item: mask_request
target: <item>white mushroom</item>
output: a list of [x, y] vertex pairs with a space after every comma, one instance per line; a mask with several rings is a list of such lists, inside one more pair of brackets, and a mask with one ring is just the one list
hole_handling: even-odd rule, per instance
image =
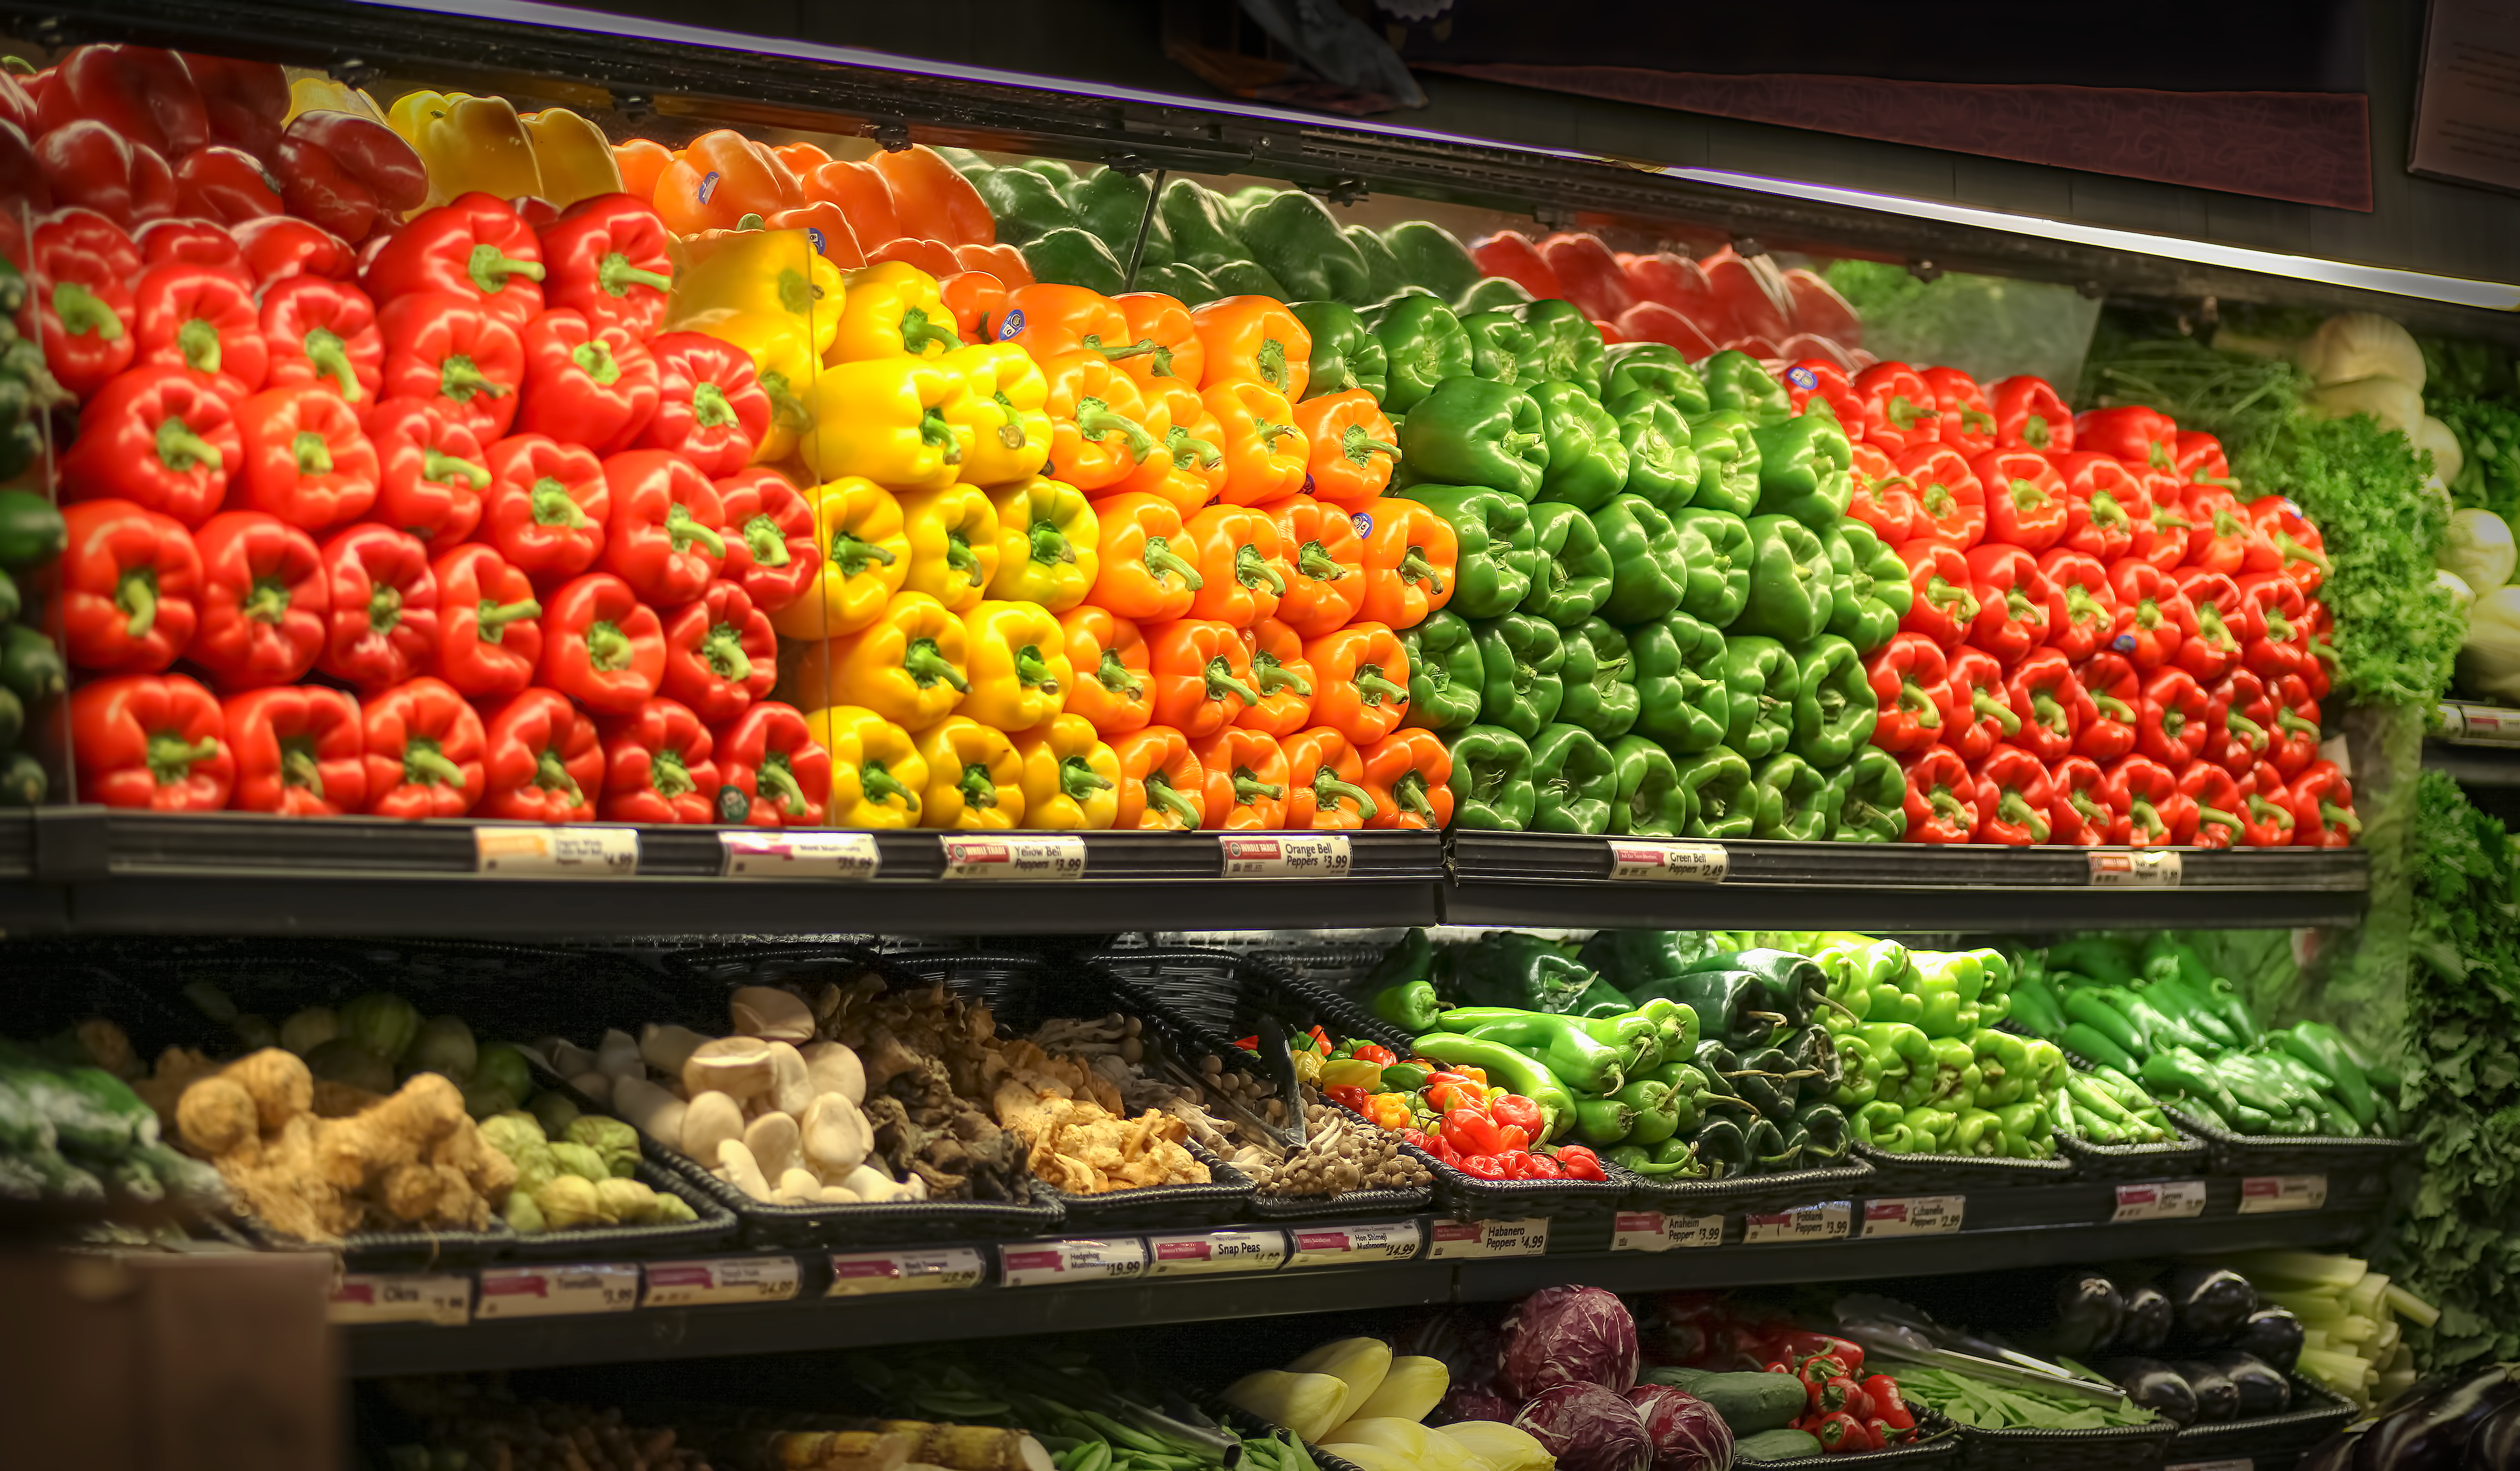
[[802, 1204], [814, 1201], [823, 1187], [821, 1181], [809, 1171], [799, 1168], [790, 1168], [782, 1175], [774, 1196], [778, 1204]]
[[842, 1187], [834, 1185], [826, 1185], [816, 1192], [814, 1198], [818, 1203], [859, 1203], [859, 1197], [853, 1192]]
[[762, 1115], [747, 1126], [743, 1137], [746, 1146], [767, 1175], [783, 1175], [790, 1169], [802, 1167], [805, 1163], [799, 1152], [799, 1131], [795, 1120], [788, 1114], [775, 1112]]
[[723, 1141], [742, 1139], [745, 1128], [740, 1107], [728, 1094], [711, 1091], [698, 1093], [688, 1106], [680, 1135], [680, 1146], [686, 1155], [703, 1162], [714, 1160]]
[[777, 1109], [791, 1115], [801, 1115], [814, 1096], [808, 1065], [796, 1048], [786, 1041], [774, 1041], [768, 1044], [775, 1082], [769, 1095]]
[[596, 1056], [596, 1070], [614, 1076], [643, 1076], [643, 1064], [636, 1040], [618, 1029], [609, 1029], [603, 1035]]
[[804, 1160], [826, 1180], [838, 1181], [862, 1166], [872, 1145], [872, 1128], [858, 1107], [839, 1092], [821, 1093], [810, 1102], [802, 1118], [800, 1146]]
[[860, 1165], [839, 1182], [842, 1186], [853, 1191], [863, 1200], [876, 1203], [885, 1202], [906, 1196], [905, 1188], [871, 1165]]
[[609, 1102], [613, 1112], [649, 1137], [670, 1144], [680, 1144], [688, 1106], [667, 1089], [639, 1078], [622, 1078], [614, 1085]]
[[586, 1071], [568, 1078], [569, 1084], [598, 1104], [609, 1104], [615, 1080], [613, 1075], [603, 1071]]
[[753, 986], [737, 989], [730, 1001], [734, 1031], [762, 1039], [800, 1043], [812, 1040], [815, 1030], [814, 1017], [806, 1003], [792, 992], [774, 987]]
[[845, 1045], [837, 1042], [816, 1042], [803, 1047], [800, 1051], [807, 1065], [811, 1093], [839, 1092], [855, 1104], [864, 1104], [866, 1090], [865, 1073], [857, 1054]]
[[740, 1101], [769, 1092], [778, 1081], [767, 1042], [749, 1038], [725, 1038], [703, 1044], [685, 1061], [681, 1073], [686, 1094], [695, 1097], [704, 1092], [719, 1091]]
[[904, 1198], [919, 1201], [926, 1201], [929, 1197], [929, 1188], [925, 1177], [913, 1170], [903, 1186]]
[[639, 1042], [639, 1053], [649, 1066], [669, 1077], [679, 1076], [690, 1055], [711, 1038], [678, 1025], [650, 1024], [643, 1028]]
[[759, 1165], [741, 1139], [729, 1138], [720, 1143], [717, 1154], [718, 1174], [754, 1200], [768, 1201], [773, 1198], [771, 1188]]

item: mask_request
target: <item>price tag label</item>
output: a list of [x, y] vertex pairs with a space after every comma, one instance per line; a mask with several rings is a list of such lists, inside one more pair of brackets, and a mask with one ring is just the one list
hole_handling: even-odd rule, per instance
[[1954, 1233], [1962, 1228], [1965, 1199], [1961, 1195], [1870, 1199], [1865, 1205], [1863, 1236], [1877, 1237]]
[[2178, 887], [2182, 883], [2182, 860], [2179, 852], [2163, 849], [2143, 849], [2128, 851], [2092, 851], [2088, 853], [2090, 886], [2118, 888]]
[[1007, 1244], [1001, 1248], [1002, 1285], [1013, 1286], [1127, 1279], [1144, 1275], [1148, 1270], [1148, 1251], [1144, 1240], [1131, 1238], [1056, 1240]]
[[1276, 1270], [1289, 1254], [1285, 1233], [1278, 1229], [1242, 1228], [1192, 1234], [1148, 1237], [1148, 1274], [1152, 1276], [1184, 1275], [1210, 1272], [1262, 1272]]
[[651, 1308], [787, 1301], [796, 1297], [799, 1290], [799, 1268], [794, 1257], [777, 1256], [649, 1263], [645, 1267], [645, 1293], [641, 1306]]
[[1718, 1246], [1722, 1244], [1725, 1218], [1721, 1215], [1693, 1215], [1658, 1212], [1621, 1212], [1614, 1218], [1613, 1251], [1660, 1252], [1675, 1249]]
[[1544, 1255], [1551, 1226], [1547, 1218], [1470, 1222], [1437, 1221], [1432, 1226], [1428, 1255], [1430, 1260], [1472, 1260]]
[[1345, 833], [1285, 834], [1255, 836], [1219, 835], [1222, 860], [1221, 876], [1232, 878], [1331, 878], [1347, 876], [1351, 864], [1351, 842]]
[[1851, 1234], [1852, 1212], [1848, 1201], [1824, 1202], [1783, 1213], [1745, 1216], [1744, 1244], [1758, 1244], [1843, 1239]]
[[1610, 877], [1616, 879], [1715, 883], [1723, 882], [1729, 874], [1729, 853], [1721, 844], [1706, 842], [1619, 839], [1609, 842]]
[[489, 1269], [480, 1271], [479, 1298], [474, 1316], [479, 1320], [616, 1313], [634, 1310], [640, 1297], [640, 1270], [634, 1264]]
[[339, 1324], [422, 1322], [445, 1326], [461, 1326], [471, 1318], [472, 1283], [469, 1277], [452, 1274], [357, 1274], [345, 1275], [332, 1295], [328, 1311], [329, 1321]]
[[845, 1297], [976, 1287], [985, 1277], [986, 1264], [980, 1252], [972, 1247], [833, 1255], [829, 1259], [832, 1278], [826, 1296]]
[[1405, 1261], [1415, 1258], [1424, 1239], [1421, 1224], [1414, 1221], [1297, 1228], [1290, 1230], [1293, 1251], [1286, 1265], [1291, 1268], [1325, 1267]]
[[2206, 1183], [2199, 1180], [2121, 1184], [2116, 1187], [2116, 1205], [2111, 1219], [2112, 1223], [2192, 1218], [2202, 1214], [2206, 1200]]
[[725, 877], [787, 880], [865, 880], [877, 877], [882, 865], [874, 833], [863, 831], [831, 831], [807, 829], [721, 831], [720, 837], [724, 855], [722, 873]]
[[639, 834], [635, 828], [591, 826], [481, 825], [474, 828], [477, 873], [506, 876], [585, 879], [634, 876], [637, 870], [640, 851]]
[[1081, 835], [1071, 834], [1008, 835], [989, 837], [945, 836], [942, 840], [945, 862], [942, 878], [1019, 881], [1058, 881], [1081, 878], [1086, 868], [1086, 845]]
[[2324, 1175], [2255, 1177], [2243, 1179], [2238, 1210], [2241, 1215], [2318, 1209], [2324, 1206], [2327, 1196], [2327, 1181]]

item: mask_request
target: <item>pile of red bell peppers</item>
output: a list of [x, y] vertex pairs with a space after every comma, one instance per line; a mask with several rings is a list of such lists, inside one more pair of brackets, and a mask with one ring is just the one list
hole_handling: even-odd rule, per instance
[[354, 246], [305, 219], [264, 215], [233, 227], [186, 217], [126, 224], [84, 205], [44, 214], [26, 243], [49, 361], [82, 405], [80, 434], [60, 465], [69, 540], [63, 575], [76, 764], [83, 797], [180, 810], [811, 825], [826, 815], [830, 760], [796, 710], [766, 699], [777, 674], [771, 613], [811, 587], [820, 561], [810, 507], [779, 473], [748, 466], [773, 410], [746, 352], [704, 334], [658, 334], [671, 276], [666, 228], [645, 201], [603, 195], [559, 212], [471, 193]]
[[2276, 847], [2347, 845], [2356, 829], [2347, 779], [2318, 753], [2331, 617], [2317, 596], [2327, 565], [2318, 532], [2283, 495], [2246, 495], [2215, 439], [2139, 406], [2072, 414], [2048, 382], [2020, 376], [1983, 389], [1958, 370], [1878, 362], [1848, 378], [1830, 361], [1793, 363], [1783, 374], [1797, 405], [1822, 394], [1855, 436], [1852, 515], [1868, 523], [1911, 568], [1913, 602], [1896, 638], [1867, 665], [1881, 707], [1873, 740], [1905, 764], [1910, 841]]
[[1862, 334], [1858, 313], [1820, 274], [1805, 268], [1779, 269], [1769, 255], [1740, 256], [1728, 245], [1697, 260], [1670, 250], [1646, 254], [1613, 251], [1597, 235], [1559, 232], [1537, 242], [1510, 230], [1482, 238], [1472, 246], [1472, 256], [1489, 276], [1513, 281], [1537, 299], [1563, 298], [1580, 308], [1608, 342], [1653, 341], [1679, 348], [1693, 364], [1723, 349], [1738, 349], [1762, 360], [1822, 358], [1851, 374], [1873, 359], [1860, 353]]

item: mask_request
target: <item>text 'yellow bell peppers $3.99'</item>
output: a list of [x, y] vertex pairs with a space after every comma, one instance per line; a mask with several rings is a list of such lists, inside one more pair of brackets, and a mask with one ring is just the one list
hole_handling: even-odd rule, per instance
[[960, 479], [989, 489], [1029, 478], [1045, 468], [1053, 442], [1053, 423], [1045, 408], [1051, 387], [1038, 363], [1019, 345], [1012, 342], [971, 344], [949, 352], [939, 362], [962, 375], [968, 387], [964, 398], [945, 407], [948, 423], [964, 432], [965, 457]]
[[1056, 617], [1035, 602], [987, 601], [964, 614], [970, 688], [956, 712], [1008, 733], [1027, 730], [1060, 713], [1075, 675], [1066, 651], [1066, 636]]
[[1026, 824], [1038, 829], [1101, 830], [1109, 828], [1117, 816], [1121, 771], [1118, 758], [1084, 716], [1063, 713], [1011, 737], [1021, 763]]
[[825, 365], [816, 374], [806, 399], [813, 422], [798, 447], [807, 465], [823, 479], [862, 474], [899, 493], [943, 489], [959, 481], [971, 431], [954, 423], [968, 386], [964, 377], [935, 360], [905, 358]]
[[991, 598], [1037, 602], [1053, 613], [1062, 613], [1084, 602], [1100, 572], [1100, 523], [1090, 502], [1074, 486], [1036, 475], [1024, 481], [998, 488], [989, 495], [999, 523], [999, 561], [988, 591]]
[[961, 619], [930, 596], [906, 591], [892, 599], [878, 618], [861, 631], [831, 641], [827, 654], [829, 704], [858, 704], [912, 732], [922, 731], [954, 712], [968, 689], [967, 633]]
[[999, 519], [988, 496], [974, 485], [953, 484], [937, 490], [906, 491], [899, 496], [911, 556], [904, 590], [929, 595], [957, 613], [967, 611], [984, 599], [1001, 562]]
[[520, 197], [546, 198], [533, 147], [513, 104], [502, 98], [416, 90], [397, 99], [385, 114], [388, 126], [410, 144], [426, 167], [428, 185], [428, 205], [442, 204], [466, 193], [479, 191], [507, 201]]
[[[679, 239], [672, 249], [677, 268], [664, 330], [699, 330], [698, 321], [719, 312], [734, 312], [771, 317], [805, 332], [808, 355], [819, 360], [834, 340], [844, 309], [845, 290], [841, 270], [815, 250], [810, 235], [802, 229], [751, 229]], [[801, 392], [806, 379], [798, 378], [792, 384]]]
[[846, 299], [835, 335], [827, 350], [827, 361], [836, 363], [904, 357], [938, 357], [962, 346], [952, 310], [943, 303], [937, 280], [904, 261], [886, 261], [844, 273]]
[[1001, 830], [1022, 825], [1027, 808], [1021, 784], [1022, 765], [1006, 734], [957, 714], [919, 732], [915, 737], [929, 771], [921, 825], [933, 828]]
[[898, 829], [918, 825], [927, 780], [926, 765], [911, 736], [899, 726], [858, 705], [835, 705], [806, 714], [807, 727], [832, 756], [831, 825], [845, 829]]
[[854, 633], [872, 624], [903, 586], [911, 565], [911, 547], [898, 499], [874, 481], [861, 477], [844, 477], [809, 489], [804, 494], [813, 511], [817, 540], [824, 557], [813, 583], [804, 596], [772, 614], [773, 628], [786, 640], [822, 640]]

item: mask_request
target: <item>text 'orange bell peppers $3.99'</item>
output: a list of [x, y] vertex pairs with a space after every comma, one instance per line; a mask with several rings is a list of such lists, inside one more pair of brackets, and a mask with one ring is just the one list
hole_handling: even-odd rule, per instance
[[1097, 502], [1099, 574], [1087, 601], [1148, 626], [1186, 616], [1205, 582], [1179, 512], [1166, 499], [1140, 492], [1125, 492]]
[[1168, 436], [1170, 417], [1161, 400], [1148, 402], [1129, 376], [1095, 351], [1080, 349], [1057, 354], [1040, 362], [1050, 390], [1044, 407], [1052, 422], [1053, 438], [1046, 473], [1091, 495], [1120, 485], [1138, 473]]
[[759, 701], [713, 732], [713, 753], [722, 780], [745, 803], [740, 817], [722, 806], [716, 816], [720, 822], [738, 821], [756, 826], [823, 826], [831, 806], [831, 754], [815, 740], [803, 715], [779, 700]]
[[492, 477], [484, 445], [470, 427], [429, 400], [403, 398], [381, 402], [368, 409], [364, 424], [379, 465], [378, 493], [372, 509], [376, 518], [421, 537], [434, 553], [444, 553], [471, 537], [481, 519]]
[[524, 352], [516, 327], [451, 292], [404, 296], [384, 305], [379, 320], [386, 347], [380, 391], [384, 398], [409, 397], [439, 401], [486, 442], [507, 434], [515, 419], [524, 373]]
[[1357, 830], [1382, 811], [1363, 785], [1364, 772], [1362, 757], [1344, 735], [1327, 727], [1316, 727], [1284, 738], [1281, 743], [1286, 757], [1289, 777], [1287, 826], [1300, 830]]
[[992, 600], [981, 602], [963, 614], [969, 660], [968, 675], [970, 687], [956, 712], [994, 729], [1011, 733], [1028, 730], [1060, 713], [1077, 677], [1066, 651], [1066, 635], [1057, 618], [1035, 602]]
[[982, 602], [1001, 562], [998, 517], [990, 497], [976, 486], [957, 483], [937, 489], [903, 491], [898, 498], [911, 554], [902, 589], [933, 598], [958, 614]]
[[144, 369], [125, 373], [106, 384], [80, 415], [81, 431], [62, 459], [61, 471], [65, 500], [123, 498], [198, 528], [219, 512], [227, 497], [231, 476], [243, 472], [244, 454], [229, 399], [179, 369]]
[[202, 567], [191, 534], [172, 517], [121, 499], [77, 502], [64, 509], [68, 539], [61, 564], [65, 646], [69, 662], [78, 669], [152, 674], [168, 668], [185, 650], [198, 625]]
[[1205, 825], [1205, 773], [1182, 732], [1159, 724], [1109, 739], [1122, 773], [1113, 827], [1119, 830], [1192, 830]]
[[1224, 459], [1225, 484], [1220, 497], [1231, 504], [1253, 506], [1265, 505], [1303, 491], [1309, 474], [1311, 441], [1295, 421], [1292, 402], [1261, 384], [1247, 380], [1235, 380], [1204, 387], [1200, 398], [1217, 423], [1218, 445]]
[[918, 733], [913, 737], [927, 767], [928, 780], [922, 795], [921, 825], [925, 827], [969, 830], [1005, 830], [1025, 825], [1026, 812], [1022, 762], [1007, 734], [959, 713]]
[[530, 580], [488, 546], [469, 543], [439, 555], [431, 564], [438, 591], [437, 647], [428, 667], [469, 697], [501, 696], [525, 688], [534, 678], [542, 650], [541, 608]]
[[1011, 737], [1020, 765], [1026, 825], [1058, 830], [1099, 830], [1108, 828], [1117, 816], [1120, 771], [1117, 757], [1089, 721], [1078, 715], [1062, 713]]
[[632, 450], [607, 458], [603, 474], [611, 499], [601, 564], [652, 605], [669, 606], [693, 601], [727, 568], [729, 554], [722, 505], [713, 484], [687, 461], [667, 451]]
[[1153, 686], [1148, 652], [1136, 622], [1090, 602], [1058, 615], [1073, 679], [1065, 701], [1065, 713], [1081, 716], [1106, 740], [1143, 729], [1151, 722]]
[[1285, 567], [1276, 522], [1259, 511], [1243, 506], [1220, 505], [1206, 508], [1190, 516], [1184, 528], [1194, 550], [1203, 586], [1195, 593], [1188, 617], [1222, 620], [1240, 629], [1272, 616], [1286, 587]]
[[910, 569], [911, 551], [898, 499], [872, 480], [846, 476], [807, 490], [821, 556], [812, 585], [795, 602], [773, 612], [774, 627], [785, 638], [802, 640], [835, 639], [872, 625], [902, 587]]
[[1287, 587], [1275, 615], [1303, 638], [1318, 637], [1355, 621], [1366, 593], [1364, 549], [1350, 514], [1334, 507], [1325, 507], [1312, 497], [1299, 495], [1272, 503], [1265, 509], [1279, 527]]
[[1186, 738], [1198, 739], [1234, 723], [1238, 715], [1259, 701], [1250, 680], [1249, 652], [1234, 626], [1217, 620], [1182, 619], [1145, 627], [1153, 678], [1154, 722], [1180, 731]]
[[1310, 383], [1311, 334], [1284, 303], [1261, 294], [1220, 298], [1191, 312], [1203, 353], [1201, 389], [1231, 382], [1253, 382], [1291, 402], [1302, 400]]
[[756, 610], [739, 583], [721, 581], [710, 584], [698, 600], [664, 616], [665, 662], [659, 689], [663, 694], [692, 708], [701, 719], [714, 726], [733, 719], [755, 700], [768, 697], [778, 675], [776, 636], [767, 616]]
[[719, 783], [710, 731], [688, 708], [660, 696], [647, 701], [629, 714], [606, 718], [599, 727], [607, 765], [598, 815], [608, 821], [697, 825], [711, 822]]
[[1413, 501], [1391, 498], [1372, 504], [1370, 528], [1363, 529], [1364, 593], [1356, 617], [1399, 630], [1413, 628], [1452, 601], [1458, 556], [1458, 538], [1451, 524], [1431, 508]]
[[70, 693], [70, 717], [79, 789], [85, 798], [112, 807], [180, 812], [214, 811], [227, 806], [234, 779], [234, 758], [226, 740], [224, 716], [219, 701], [198, 682], [181, 675], [120, 675], [85, 684]]
[[1235, 718], [1237, 726], [1277, 736], [1288, 735], [1314, 724], [1315, 676], [1302, 641], [1292, 629], [1278, 619], [1262, 619], [1241, 633], [1250, 660], [1251, 682], [1261, 698]]
[[482, 796], [485, 731], [477, 714], [452, 687], [423, 675], [366, 700], [362, 706], [369, 814], [406, 819], [458, 817], [470, 811]]
[[592, 572], [567, 583], [543, 600], [543, 648], [537, 684], [565, 693], [599, 715], [631, 713], [659, 691], [665, 656], [661, 624], [654, 610], [640, 602], [634, 591], [618, 577]]
[[1192, 751], [1205, 777], [1204, 825], [1220, 830], [1264, 831], [1284, 828], [1288, 775], [1283, 753], [1276, 736], [1259, 731], [1230, 727], [1192, 743]]
[[967, 631], [962, 620], [933, 598], [912, 591], [893, 597], [879, 616], [863, 630], [830, 641], [827, 694], [831, 702], [860, 705], [915, 733], [952, 714], [969, 690]]
[[815, 585], [823, 564], [813, 509], [802, 493], [779, 471], [765, 468], [742, 468], [715, 481], [729, 542], [730, 561], [726, 577], [741, 584], [756, 608], [768, 615], [801, 601]]
[[1196, 389], [1175, 382], [1160, 380], [1144, 388], [1147, 403], [1162, 407], [1168, 425], [1161, 441], [1133, 474], [1121, 482], [1118, 489], [1155, 494], [1172, 503], [1187, 517], [1219, 497], [1227, 486], [1227, 463], [1221, 444], [1223, 430]]
[[1351, 512], [1366, 510], [1389, 487], [1397, 461], [1396, 431], [1369, 391], [1359, 388], [1305, 399], [1293, 407], [1294, 422], [1310, 441], [1310, 493], [1318, 500]]
[[1308, 642], [1304, 650], [1315, 688], [1313, 709], [1315, 726], [1337, 731], [1360, 749], [1391, 734], [1407, 712], [1410, 670], [1406, 654], [1390, 627], [1366, 621]]
[[328, 589], [327, 636], [316, 668], [364, 691], [386, 688], [432, 669], [437, 652], [439, 592], [427, 549], [417, 538], [389, 526], [371, 522], [345, 528], [329, 539], [321, 550]]
[[207, 673], [222, 692], [297, 682], [311, 669], [325, 643], [330, 601], [321, 553], [308, 534], [260, 512], [231, 512], [212, 517], [193, 538], [203, 567], [201, 614], [185, 657]]
[[475, 809], [481, 817], [556, 823], [592, 821], [605, 786], [606, 758], [596, 725], [565, 696], [550, 690], [528, 689], [483, 709], [483, 794]]
[[1450, 784], [1452, 759], [1440, 736], [1420, 728], [1394, 731], [1362, 750], [1364, 785], [1377, 810], [1366, 825], [1376, 828], [1412, 828], [1441, 830], [1450, 823], [1454, 805]]
[[235, 762], [235, 780], [229, 804], [237, 810], [298, 816], [335, 816], [364, 812], [366, 803], [365, 739], [359, 704], [349, 692], [322, 686], [283, 686], [231, 695], [223, 704], [226, 738]]

